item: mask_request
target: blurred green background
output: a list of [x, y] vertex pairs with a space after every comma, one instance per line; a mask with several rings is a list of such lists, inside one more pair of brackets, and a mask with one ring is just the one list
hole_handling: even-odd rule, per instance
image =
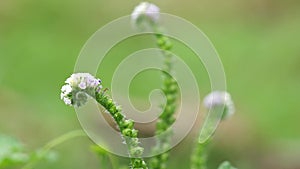
[[[300, 111], [299, 107], [300, 85], [299, 75], [300, 71], [300, 0], [254, 0], [250, 1], [230, 0], [224, 1], [216, 0], [208, 1], [188, 0], [184, 1], [174, 0], [152, 1], [158, 5], [162, 12], [170, 13], [185, 18], [201, 29], [210, 39], [217, 49], [225, 68], [227, 78], [228, 90], [232, 95], [235, 102], [237, 111], [235, 117], [222, 123], [210, 148], [210, 155], [209, 164], [213, 169], [222, 161], [226, 159], [231, 160], [233, 164], [241, 169], [300, 169], [300, 143]], [[71, 130], [81, 128], [73, 108], [65, 106], [59, 98], [60, 88], [65, 78], [71, 74], [78, 55], [85, 42], [94, 32], [107, 23], [122, 16], [130, 14], [133, 9], [140, 1], [102, 0], [85, 1], [81, 0], [54, 0], [50, 1], [42, 0], [0, 0], [0, 132], [9, 135], [19, 138], [26, 146], [29, 151], [41, 146], [49, 140]], [[89, 151], [89, 147], [92, 142], [87, 138], [77, 138], [56, 148], [60, 158], [54, 163], [39, 163], [37, 168], [45, 169], [50, 168], [96, 169], [100, 166], [95, 155]], [[190, 141], [196, 135], [192, 134], [173, 150], [170, 165], [179, 168], [185, 168], [191, 148]], [[195, 72], [201, 74], [198, 79], [202, 96], [210, 91], [204, 68], [188, 59], [189, 52], [177, 47], [177, 53], [182, 54]], [[109, 86], [111, 75], [120, 58], [109, 58], [106, 65], [100, 72], [106, 86]], [[119, 50], [113, 50], [110, 55], [116, 51], [125, 56], [135, 48], [143, 48], [152, 43], [141, 44], [142, 40], [132, 38], [129, 44], [130, 48], [121, 44]], [[144, 91], [138, 78], [134, 88], [137, 96]]]

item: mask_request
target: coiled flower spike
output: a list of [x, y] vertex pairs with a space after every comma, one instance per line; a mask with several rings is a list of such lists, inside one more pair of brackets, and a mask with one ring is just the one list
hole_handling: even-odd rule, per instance
[[97, 79], [88, 73], [75, 73], [77, 74], [73, 74], [64, 82], [66, 83], [61, 89], [61, 98], [65, 103], [67, 105], [79, 107], [83, 105], [87, 102], [88, 97], [93, 97], [95, 98], [97, 92], [99, 93], [102, 88], [101, 81], [100, 79]]
[[143, 153], [144, 149], [140, 145], [139, 141], [137, 137], [138, 131], [134, 129], [134, 124], [133, 120], [126, 119], [122, 112], [121, 107], [116, 105], [114, 101], [106, 95], [105, 90], [102, 90], [101, 80], [96, 78], [88, 73], [74, 73], [66, 80], [64, 85], [61, 90], [61, 98], [65, 103], [67, 105], [78, 107], [83, 106], [87, 101], [89, 97], [93, 98], [107, 110], [112, 117], [120, 130], [122, 137], [127, 145], [129, 155], [131, 160], [130, 167], [134, 169], [147, 169], [147, 166], [145, 162], [141, 157]]
[[[204, 98], [203, 104], [208, 110], [212, 110], [212, 113], [218, 113], [218, 112], [222, 113], [221, 119], [223, 120], [227, 119], [233, 115], [235, 110], [233, 102], [229, 93], [224, 91], [214, 91], [210, 93]], [[213, 135], [209, 134], [207, 139], [203, 142], [199, 141], [198, 142], [195, 148], [191, 157], [191, 169], [207, 169], [207, 164], [206, 166], [207, 160], [207, 155], [206, 151], [207, 147]], [[212, 129], [208, 126], [204, 126], [203, 129], [204, 133], [211, 133]]]

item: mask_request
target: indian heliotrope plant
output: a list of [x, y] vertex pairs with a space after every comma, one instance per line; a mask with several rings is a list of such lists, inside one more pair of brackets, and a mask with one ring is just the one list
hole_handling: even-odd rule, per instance
[[[146, 2], [141, 2], [134, 10], [131, 15], [132, 23], [137, 26], [145, 25], [152, 29], [156, 38], [156, 44], [161, 51], [164, 57], [164, 68], [162, 69], [163, 79], [162, 90], [166, 97], [166, 102], [161, 114], [157, 120], [155, 133], [157, 137], [156, 144], [153, 148], [154, 157], [150, 158], [149, 168], [154, 169], [163, 169], [167, 168], [167, 163], [170, 153], [169, 153], [171, 137], [173, 132], [171, 126], [176, 119], [174, 115], [176, 111], [179, 92], [178, 86], [176, 81], [171, 75], [173, 63], [172, 60], [173, 56], [170, 52], [173, 46], [171, 39], [158, 30], [164, 30], [159, 26], [160, 14], [160, 10], [156, 5]], [[144, 150], [139, 141], [138, 136], [138, 132], [134, 127], [134, 121], [126, 118], [123, 114], [121, 107], [116, 104], [107, 94], [107, 90], [102, 87], [102, 81], [88, 73], [74, 73], [67, 79], [61, 89], [61, 98], [66, 105], [77, 107], [85, 106], [89, 99], [94, 99], [110, 114], [117, 126], [121, 136], [127, 146], [130, 159], [130, 163], [129, 168], [138, 169], [148, 169], [148, 166], [142, 157]], [[48, 157], [52, 148], [66, 141], [76, 137], [87, 136], [82, 130], [77, 130], [65, 134], [51, 141], [38, 151], [31, 154], [24, 153], [22, 144], [8, 137], [0, 135], [0, 148], [2, 148], [0, 152], [0, 167], [9, 167], [20, 164], [27, 163], [22, 169], [32, 169], [37, 162]], [[208, 111], [214, 114], [222, 113], [221, 120], [226, 120], [234, 114], [235, 109], [230, 94], [225, 91], [213, 91], [204, 98], [204, 105]], [[207, 169], [206, 161], [207, 157], [206, 149], [213, 136], [213, 132], [205, 141], [198, 141], [191, 156], [191, 169]], [[237, 169], [226, 161], [219, 165], [218, 169]], [[97, 152], [99, 156], [106, 156], [107, 152], [98, 147], [92, 149]], [[207, 129], [203, 128], [204, 132]]]
[[[169, 152], [171, 141], [171, 137], [173, 132], [171, 127], [175, 120], [174, 115], [176, 111], [179, 92], [178, 86], [176, 80], [172, 77], [173, 67], [173, 56], [171, 52], [173, 44], [170, 38], [166, 36], [159, 30], [163, 30], [159, 24], [160, 16], [160, 10], [156, 5], [146, 2], [142, 2], [134, 9], [131, 15], [131, 22], [140, 29], [145, 25], [153, 31], [156, 38], [156, 43], [164, 58], [162, 71], [163, 79], [162, 90], [166, 97], [166, 103], [163, 107], [162, 112], [158, 118], [156, 124], [156, 129], [155, 134], [157, 137], [156, 144], [153, 148], [154, 155], [149, 162], [149, 168], [154, 169], [163, 169], [167, 168], [167, 163], [170, 154]], [[61, 99], [68, 105], [78, 107], [82, 106], [87, 102], [89, 98], [95, 99], [99, 104], [103, 106], [106, 110], [111, 115], [118, 127], [121, 135], [128, 148], [128, 153], [131, 160], [130, 164], [130, 168], [139, 168], [144, 169], [148, 167], [142, 157], [143, 151], [144, 150], [140, 145], [138, 138], [138, 131], [134, 129], [134, 120], [126, 119], [122, 112], [121, 107], [117, 105], [107, 94], [105, 88], [104, 90], [101, 84], [101, 80], [94, 77], [87, 73], [75, 73], [68, 78], [61, 90]], [[214, 91], [204, 98], [204, 106], [213, 113], [217, 113], [217, 111], [222, 111], [223, 114], [222, 119], [224, 120], [230, 117], [234, 112], [234, 107], [229, 93], [222, 91]], [[191, 156], [191, 169], [207, 169], [206, 160], [207, 156], [206, 147], [209, 143], [212, 137], [211, 135], [205, 142], [198, 142]], [[220, 165], [219, 169], [223, 169], [228, 168], [233, 169], [229, 162], [225, 162]]]
[[[158, 151], [163, 151], [163, 153], [155, 156], [150, 160], [150, 167], [154, 169], [163, 169], [167, 168], [166, 163], [168, 159], [169, 155], [168, 149], [170, 145], [170, 140], [172, 132], [171, 126], [175, 120], [174, 114], [176, 111], [176, 103], [178, 95], [178, 89], [177, 84], [175, 80], [170, 74], [172, 71], [172, 60], [173, 56], [170, 51], [172, 49], [173, 45], [169, 37], [165, 36], [160, 30], [163, 30], [158, 23], [160, 15], [159, 9], [156, 5], [146, 2], [142, 2], [136, 7], [132, 13], [132, 22], [136, 24], [139, 28], [142, 25], [146, 25], [155, 32], [156, 42], [157, 40], [157, 46], [161, 49], [164, 56], [163, 81], [162, 89], [167, 99], [167, 102], [164, 109], [162, 113], [159, 117], [157, 121], [156, 128], [156, 135], [159, 135], [164, 132], [167, 133], [158, 137], [156, 146], [154, 148], [154, 153]], [[217, 114], [219, 110], [222, 111], [222, 119], [224, 120], [230, 117], [234, 112], [234, 107], [229, 93], [222, 91], [214, 91], [204, 98], [204, 104], [207, 109], [212, 109], [213, 113]], [[212, 136], [208, 136], [210, 137], [204, 142], [199, 142], [193, 152], [191, 159], [191, 169], [206, 169], [206, 161], [207, 155], [205, 150]], [[230, 164], [226, 162], [226, 166], [230, 166]], [[224, 164], [219, 167], [223, 168]]]
[[115, 102], [106, 94], [106, 90], [102, 90], [101, 80], [94, 77], [88, 73], [76, 73], [71, 75], [65, 82], [66, 84], [62, 87], [61, 98], [66, 104], [78, 107], [83, 106], [88, 100], [88, 98], [92, 98], [96, 100], [99, 104], [103, 106], [106, 110], [112, 117], [117, 125], [124, 140], [127, 145], [128, 149], [128, 153], [131, 159], [131, 168], [138, 169], [147, 169], [147, 166], [145, 162], [141, 157], [143, 153], [143, 149], [140, 145], [139, 141], [137, 137], [138, 135], [138, 131], [134, 129], [134, 123], [131, 119], [126, 119], [124, 115], [122, 114], [122, 110], [120, 106], [117, 106]]
[[162, 90], [165, 95], [167, 99], [163, 110], [156, 123], [156, 130], [155, 134], [159, 137], [157, 137], [156, 145], [153, 149], [153, 153], [156, 154], [162, 151], [164, 153], [156, 155], [152, 157], [150, 163], [150, 167], [154, 169], [164, 169], [167, 167], [166, 165], [169, 155], [168, 151], [170, 148], [172, 132], [171, 125], [174, 123], [175, 119], [174, 115], [176, 111], [177, 106], [178, 94], [178, 89], [176, 80], [169, 74], [172, 72], [172, 60], [173, 56], [170, 51], [173, 45], [170, 39], [161, 32], [159, 31], [160, 27], [158, 23], [160, 16], [159, 9], [156, 5], [146, 2], [142, 2], [136, 7], [132, 13], [132, 22], [136, 23], [138, 26], [142, 24], [146, 25], [155, 32], [156, 42], [164, 57], [164, 66], [162, 70], [163, 79], [163, 83]]
[[[213, 111], [210, 113], [216, 113], [214, 114], [220, 113], [217, 111], [221, 111], [222, 115], [222, 120], [224, 120], [230, 117], [234, 114], [235, 109], [234, 108], [233, 102], [229, 93], [224, 91], [216, 91], [209, 93], [204, 99], [203, 103], [207, 110]], [[203, 142], [199, 139], [191, 157], [191, 169], [207, 169], [207, 164], [206, 166], [207, 158], [207, 154], [206, 149], [212, 138], [212, 135], [211, 135]], [[227, 162], [222, 163], [219, 168], [225, 168], [231, 164]], [[203, 128], [204, 132], [205, 132], [206, 128]]]

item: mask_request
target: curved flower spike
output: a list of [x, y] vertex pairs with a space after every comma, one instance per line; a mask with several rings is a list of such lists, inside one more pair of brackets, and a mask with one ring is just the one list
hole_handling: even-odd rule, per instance
[[65, 84], [61, 89], [61, 98], [67, 105], [80, 107], [80, 106], [84, 105], [87, 101], [88, 97], [91, 97], [95, 98], [96, 92], [100, 92], [101, 88], [102, 90], [101, 80], [94, 77], [88, 73], [74, 73], [76, 74], [72, 74], [65, 82]]
[[231, 98], [230, 94], [224, 91], [216, 91], [212, 92], [205, 97], [203, 102], [205, 107], [208, 109], [212, 109], [218, 107], [224, 106], [224, 111], [222, 117], [222, 119], [226, 119], [232, 116], [233, 115], [235, 110], [233, 102]]
[[142, 2], [137, 6], [136, 6], [131, 15], [132, 22], [135, 24], [139, 24], [140, 23], [145, 19], [147, 19], [154, 23], [158, 21], [159, 19], [159, 15], [160, 9], [155, 5], [151, 3], [146, 2]]
[[128, 150], [131, 160], [131, 168], [136, 169], [147, 169], [147, 166], [145, 162], [141, 157], [144, 149], [139, 145], [139, 141], [137, 137], [138, 131], [134, 129], [134, 120], [126, 119], [122, 112], [121, 107], [116, 104], [112, 99], [107, 96], [105, 92], [107, 90], [102, 90], [101, 80], [94, 77], [88, 73], [74, 73], [66, 80], [64, 85], [61, 90], [61, 98], [67, 105], [80, 107], [84, 105], [87, 101], [89, 97], [93, 98], [107, 110], [112, 117], [117, 125], [119, 129], [125, 144], [127, 144]]

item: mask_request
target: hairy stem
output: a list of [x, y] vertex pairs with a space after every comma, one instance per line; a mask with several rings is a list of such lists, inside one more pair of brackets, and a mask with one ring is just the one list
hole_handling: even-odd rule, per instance
[[196, 147], [193, 152], [191, 158], [191, 169], [207, 169], [207, 155], [206, 151], [209, 141], [207, 140], [206, 142], [202, 143], [198, 142], [198, 145], [197, 143]]
[[96, 101], [104, 107], [110, 114], [116, 123], [119, 128], [125, 142], [128, 148], [128, 152], [131, 160], [131, 168], [136, 169], [146, 169], [148, 168], [145, 162], [141, 157], [143, 153], [143, 149], [140, 145], [139, 141], [137, 137], [138, 135], [138, 131], [134, 129], [134, 122], [131, 120], [126, 119], [124, 115], [123, 116], [121, 107], [116, 105], [111, 98], [110, 98], [103, 92], [99, 93], [96, 93]]
[[[167, 165], [166, 164], [169, 157], [169, 152], [167, 151], [170, 147], [171, 138], [173, 130], [169, 127], [174, 123], [175, 119], [174, 115], [176, 110], [176, 103], [178, 95], [178, 89], [176, 80], [170, 75], [172, 68], [172, 61], [173, 55], [169, 52], [172, 47], [172, 43], [169, 38], [160, 33], [156, 33], [156, 39], [158, 47], [163, 50], [162, 52], [164, 56], [163, 80], [162, 90], [166, 96], [167, 100], [166, 104], [161, 115], [160, 115], [156, 124], [156, 134], [158, 138], [156, 142], [156, 145], [153, 150], [154, 153], [163, 152], [161, 151], [165, 152], [151, 158], [150, 164], [152, 169], [165, 169]], [[155, 31], [159, 29], [154, 28]]]

